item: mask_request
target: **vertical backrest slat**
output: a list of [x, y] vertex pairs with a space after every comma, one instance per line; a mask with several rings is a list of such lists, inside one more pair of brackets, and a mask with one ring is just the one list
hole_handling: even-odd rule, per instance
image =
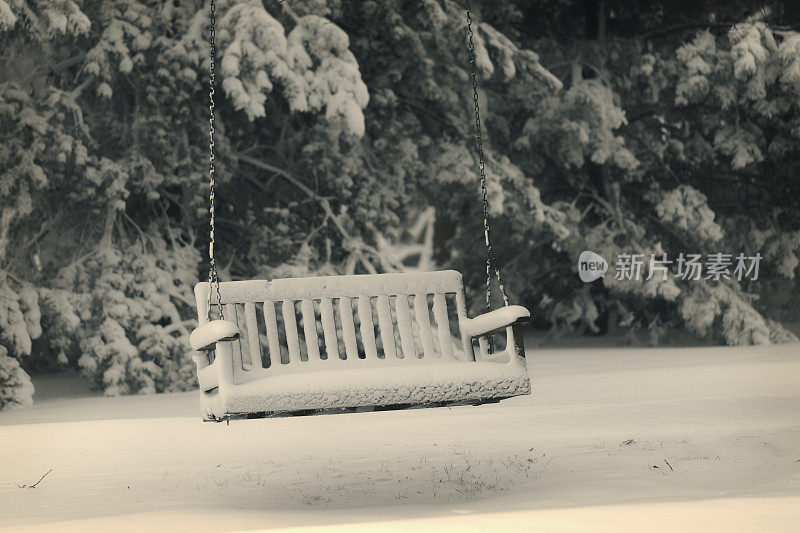
[[424, 293], [417, 293], [414, 297], [414, 302], [415, 314], [419, 330], [420, 340], [422, 345], [425, 358], [431, 358], [435, 357], [435, 353], [429, 317], [429, 312], [427, 304], [427, 295]]
[[394, 325], [392, 319], [389, 297], [386, 295], [379, 295], [376, 302], [379, 325], [384, 354], [385, 359], [393, 359], [397, 358], [394, 334]]
[[342, 327], [342, 336], [345, 347], [346, 359], [352, 361], [358, 359], [358, 352], [354, 321], [351, 300], [348, 298], [340, 298], [338, 303], [340, 319]]
[[403, 357], [406, 360], [410, 360], [417, 359], [417, 356], [414, 339], [411, 320], [410, 311], [407, 294], [400, 294], [396, 296], [395, 305], [395, 310], [401, 342]]
[[[238, 383], [243, 374], [243, 347], [242, 342], [245, 337], [241, 336], [237, 340], [231, 341], [231, 351], [233, 366], [233, 377], [234, 383]], [[223, 305], [225, 319], [234, 323], [241, 328], [243, 324], [242, 323], [237, 315], [236, 305], [231, 303], [227, 303]]]
[[[449, 322], [458, 314], [459, 326], [466, 318], [466, 304], [461, 275], [454, 271], [424, 273], [403, 273], [224, 282], [220, 286], [220, 297], [227, 310], [226, 317], [236, 322], [242, 332], [239, 340], [224, 345], [232, 351], [234, 372], [246, 381], [254, 376], [247, 375], [251, 362], [256, 371], [268, 365], [265, 351], [269, 350], [269, 366], [307, 359], [303, 353], [307, 351], [311, 356], [348, 358], [357, 361], [362, 357], [392, 357], [412, 360], [439, 356], [440, 350], [445, 357], [474, 360], [480, 349], [473, 339], [461, 332], [461, 342], [455, 341], [449, 331], [455, 331]], [[208, 295], [208, 283], [204, 282], [194, 287], [201, 322], [205, 321], [205, 306]], [[263, 325], [256, 309], [263, 301], [264, 307]], [[455, 294], [456, 309], [451, 308], [450, 294]], [[409, 295], [414, 297], [413, 314]], [[298, 332], [301, 325], [305, 327], [302, 336]], [[322, 322], [321, 332], [315, 323]], [[312, 329], [312, 307], [315, 315]], [[486, 350], [485, 338], [481, 349]], [[463, 344], [464, 357], [460, 348]]]
[[236, 310], [236, 305], [233, 303], [225, 303], [223, 305], [224, 315], [225, 319], [234, 323], [238, 326], [242, 326], [238, 321]]
[[283, 300], [282, 305], [282, 315], [285, 327], [287, 346], [289, 357], [289, 364], [296, 364], [301, 362], [299, 341], [294, 304], [293, 300]]
[[488, 339], [487, 335], [483, 335], [478, 338], [479, 350], [482, 358], [486, 358], [490, 356], [489, 345]]
[[248, 370], [251, 368], [250, 357], [249, 339], [247, 333], [247, 323], [240, 305], [234, 305], [232, 310], [234, 314], [231, 316], [235, 316], [237, 325], [240, 329], [239, 344], [241, 363], [243, 370]]
[[325, 348], [327, 360], [339, 358], [339, 353], [335, 322], [332, 301], [330, 298], [322, 298], [320, 302], [320, 319], [322, 324]]
[[360, 322], [360, 331], [365, 353], [367, 359], [378, 359], [376, 340], [374, 333], [374, 326], [372, 316], [372, 310], [369, 296], [359, 296], [357, 305]]
[[273, 300], [266, 300], [264, 303], [264, 314], [269, 351], [270, 363], [270, 368], [277, 368], [281, 363], [281, 356], [277, 323], [277, 319], [275, 311], [275, 304]]
[[465, 360], [470, 361], [474, 361], [475, 357], [472, 344], [472, 338], [465, 332], [465, 328], [461, 327], [461, 319], [467, 319], [466, 304], [466, 300], [463, 287], [455, 293], [456, 297], [456, 306], [459, 323], [459, 329], [461, 336]]
[[250, 359], [252, 364], [252, 368], [256, 369], [263, 368], [261, 357], [261, 348], [255, 306], [254, 302], [246, 302], [244, 305], [244, 312], [247, 329], [247, 334], [249, 347]]
[[442, 353], [442, 357], [446, 359], [453, 359], [452, 339], [451, 339], [447, 309], [446, 298], [444, 294], [436, 293], [433, 298], [433, 314], [437, 325], [438, 335]]
[[318, 334], [316, 323], [316, 317], [312, 299], [304, 299], [301, 303], [301, 309], [304, 334], [307, 350], [309, 360], [317, 360], [321, 358], [319, 349]]

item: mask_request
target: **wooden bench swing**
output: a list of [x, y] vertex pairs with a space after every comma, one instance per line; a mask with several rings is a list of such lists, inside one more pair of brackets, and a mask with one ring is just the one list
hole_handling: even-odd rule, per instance
[[[477, 76], [469, 3], [466, 7], [484, 219], [484, 235], [487, 248], [487, 308], [490, 301], [490, 275], [495, 274], [506, 306], [469, 319], [461, 274], [453, 270], [421, 273], [398, 273], [223, 282], [218, 280], [214, 255], [215, 220], [214, 191], [214, 1], [211, 6], [210, 250], [209, 280], [195, 286], [199, 324], [190, 337], [198, 372], [201, 417], [215, 421], [245, 418], [485, 403], [530, 393], [521, 328], [531, 315], [523, 306], [509, 305], [491, 245], [477, 90]], [[214, 306], [218, 318], [211, 319]]]

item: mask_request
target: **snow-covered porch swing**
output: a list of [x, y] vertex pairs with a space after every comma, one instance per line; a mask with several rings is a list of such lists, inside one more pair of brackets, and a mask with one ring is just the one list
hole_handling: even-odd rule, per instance
[[[480, 177], [483, 194], [484, 237], [487, 250], [487, 309], [490, 301], [491, 275], [495, 275], [506, 306], [468, 319], [462, 275], [455, 271], [331, 276], [307, 278], [222, 282], [218, 280], [214, 255], [215, 221], [214, 188], [214, 4], [211, 0], [210, 137], [210, 279], [195, 286], [199, 325], [189, 339], [196, 356], [202, 418], [215, 421], [244, 418], [328, 412], [487, 403], [530, 393], [530, 382], [526, 367], [521, 327], [531, 316], [526, 308], [509, 304], [491, 245], [477, 87], [477, 74], [469, 2], [466, 7]], [[212, 307], [217, 309], [218, 319], [212, 319]]]

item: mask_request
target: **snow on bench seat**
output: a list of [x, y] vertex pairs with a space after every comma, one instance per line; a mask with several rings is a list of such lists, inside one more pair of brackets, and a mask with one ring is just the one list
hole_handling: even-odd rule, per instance
[[456, 365], [441, 363], [394, 368], [389, 371], [377, 367], [340, 370], [320, 370], [267, 377], [240, 385], [226, 394], [215, 390], [201, 395], [201, 411], [207, 419], [215, 419], [221, 411], [232, 417], [254, 413], [275, 414], [297, 411], [345, 409], [358, 407], [409, 406], [443, 403], [455, 403], [509, 398], [530, 393], [530, 379], [509, 365], [489, 362], [474, 362], [470, 364]]
[[[226, 319], [236, 324], [241, 333], [237, 340], [217, 343], [213, 360], [202, 352], [196, 357], [201, 394], [201, 411], [205, 419], [217, 420], [239, 415], [359, 407], [489, 401], [529, 393], [530, 383], [526, 369], [519, 323], [530, 315], [523, 307], [511, 306], [471, 320], [467, 316], [461, 273], [453, 271], [418, 273], [338, 276], [220, 283], [220, 293]], [[201, 326], [207, 322], [207, 283], [199, 283], [195, 290]], [[505, 328], [504, 349], [491, 351], [488, 335]]]

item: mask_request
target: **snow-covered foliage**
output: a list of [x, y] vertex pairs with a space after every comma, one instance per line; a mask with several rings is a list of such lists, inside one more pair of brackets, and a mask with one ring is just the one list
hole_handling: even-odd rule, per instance
[[[626, 170], [633, 170], [638, 164], [636, 158], [624, 145], [624, 138], [615, 133], [626, 121], [624, 112], [615, 101], [615, 97], [610, 88], [595, 80], [577, 82], [563, 93], [546, 98], [542, 103], [542, 112], [537, 116], [528, 120], [518, 141], [518, 147], [526, 149], [546, 149], [561, 160], [562, 164], [567, 167], [582, 167], [587, 159], [599, 164], [609, 163]], [[545, 141], [547, 145], [537, 145]]]
[[[221, 2], [217, 27], [219, 68], [221, 87], [236, 109], [244, 111], [249, 120], [267, 116], [265, 103], [272, 92], [283, 97], [292, 111], [320, 114], [329, 122], [337, 124], [343, 133], [357, 137], [364, 136], [364, 110], [369, 100], [367, 88], [362, 80], [357, 60], [349, 49], [350, 44], [348, 34], [328, 19], [316, 14], [293, 15], [285, 25], [266, 9], [261, 1]], [[207, 14], [201, 10], [193, 18], [187, 32], [172, 50], [174, 56], [193, 60], [197, 66], [206, 66], [208, 51], [206, 32]]]
[[42, 332], [39, 322], [40, 317], [35, 289], [31, 287], [25, 287], [16, 293], [11, 287], [9, 281], [4, 273], [0, 273], [0, 342], [15, 356], [31, 355], [32, 340], [39, 337]]
[[78, 36], [87, 34], [91, 25], [90, 21], [77, 3], [71, 0], [60, 0], [50, 1], [34, 0], [30, 1], [22, 0], [0, 0], [0, 31], [8, 31], [18, 26], [25, 26], [27, 31], [37, 39], [46, 40], [50, 38], [66, 35]]
[[[533, 265], [526, 275], [507, 284], [545, 295], [538, 314], [557, 330], [603, 332], [608, 329], [649, 330], [651, 343], [675, 328], [688, 329], [699, 336], [731, 344], [797, 339], [775, 320], [797, 315], [788, 301], [797, 297], [798, 286], [781, 278], [794, 279], [797, 255], [796, 187], [789, 185], [800, 170], [790, 155], [800, 148], [796, 134], [798, 93], [795, 81], [797, 32], [776, 29], [769, 8], [723, 31], [670, 29], [644, 39], [606, 38], [599, 50], [594, 43], [568, 53], [542, 38], [537, 51], [561, 78], [566, 88], [538, 99], [520, 97], [508, 104], [509, 112], [530, 109], [523, 127], [514, 130], [515, 121], [504, 119], [490, 131], [496, 134], [493, 145], [514, 142], [513, 162], [533, 174], [543, 199], [561, 214], [566, 233], [539, 234], [525, 243], [536, 250], [527, 254], [519, 236], [501, 237], [510, 242], [505, 261]], [[674, 280], [675, 264], [666, 280], [658, 276], [636, 282], [607, 276], [590, 288], [579, 285], [573, 264], [582, 250], [591, 250], [612, 261], [623, 252], [675, 256], [682, 252], [769, 254], [757, 283], [711, 282], [715, 285]], [[637, 16], [662, 17], [643, 5], [632, 11]], [[769, 301], [786, 302], [780, 311], [769, 306]], [[616, 21], [625, 19], [625, 9], [615, 10]], [[572, 12], [555, 10], [554, 18]]]
[[181, 317], [181, 311], [191, 299], [190, 287], [196, 278], [195, 270], [199, 260], [197, 252], [191, 247], [149, 238], [146, 243], [138, 242], [119, 249], [110, 247], [99, 250], [80, 265], [72, 265], [62, 270], [55, 282], [57, 289], [44, 292], [46, 318], [55, 329], [51, 336], [54, 350], [68, 346], [71, 338], [77, 343], [79, 355], [76, 362], [83, 372], [102, 385], [107, 396], [136, 392], [143, 393], [170, 390], [182, 390], [190, 386], [191, 358], [186, 344], [192, 321]]
[[0, 408], [31, 405], [34, 388], [26, 372], [20, 367], [19, 359], [31, 354], [32, 342], [42, 334], [37, 293], [34, 287], [27, 285], [15, 289], [5, 272], [0, 271]]
[[682, 185], [663, 195], [662, 199], [656, 206], [656, 212], [662, 222], [680, 230], [693, 233], [698, 239], [717, 243], [723, 236], [720, 226], [714, 222], [714, 212], [708, 207], [706, 196], [689, 185]]
[[[184, 389], [192, 384], [192, 369], [184, 341], [192, 325], [190, 287], [196, 278], [200, 252], [193, 247], [193, 231], [172, 230], [166, 216], [154, 224], [152, 214], [172, 209], [166, 197], [191, 183], [200, 183], [202, 165], [186, 157], [196, 151], [186, 136], [184, 103], [191, 97], [184, 80], [160, 79], [173, 87], [151, 85], [141, 93], [142, 100], [168, 94], [174, 100], [155, 114], [140, 108], [125, 76], [161, 76], [154, 50], [155, 35], [165, 30], [170, 14], [136, 2], [105, 2], [96, 7], [91, 24], [76, 2], [12, 2], [5, 4], [18, 19], [17, 31], [1, 36], [16, 61], [0, 65], [4, 74], [0, 90], [0, 117], [3, 123], [0, 183], [0, 295], [0, 345], [4, 346], [2, 380], [20, 391], [15, 403], [29, 402], [32, 389], [23, 368], [33, 365], [78, 367], [108, 394]], [[182, 223], [191, 224], [200, 198], [190, 193], [181, 208], [187, 210]], [[136, 101], [137, 111], [119, 110], [121, 119], [113, 117], [113, 104]], [[180, 146], [183, 151], [164, 153], [165, 145]], [[44, 49], [30, 43], [46, 41]], [[89, 39], [78, 46], [76, 38]]]
[[0, 410], [5, 409], [12, 409], [16, 407], [25, 407], [31, 405], [34, 391], [33, 385], [28, 375], [20, 366], [19, 361], [15, 358], [7, 355], [7, 349], [2, 345], [0, 345]]
[[14, 12], [9, 5], [5, 0], [0, 0], [0, 31], [9, 30], [15, 26], [18, 19]]

